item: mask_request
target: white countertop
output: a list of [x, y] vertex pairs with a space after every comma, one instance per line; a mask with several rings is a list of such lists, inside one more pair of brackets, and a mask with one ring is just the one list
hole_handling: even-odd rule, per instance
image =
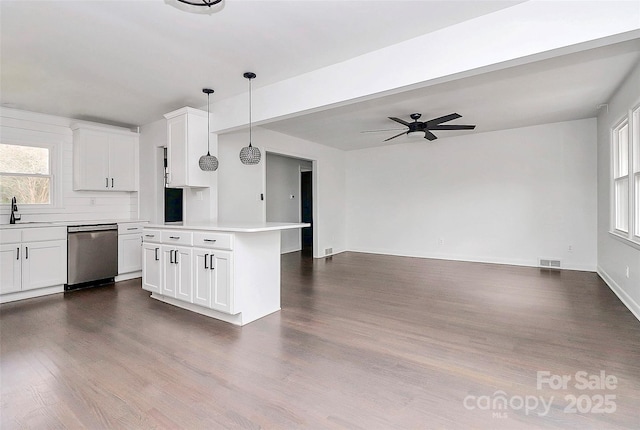
[[260, 222], [249, 223], [229, 222], [212, 222], [210, 223], [195, 223], [183, 225], [173, 224], [150, 224], [145, 226], [145, 228], [178, 229], [176, 230], [195, 230], [218, 231], [249, 233], [295, 229], [312, 226], [308, 223], [295, 223], [273, 222], [260, 223]]
[[146, 223], [148, 220], [143, 220], [121, 219], [117, 220], [113, 219], [107, 219], [103, 220], [81, 220], [65, 221], [43, 222], [21, 222], [19, 221], [15, 224], [1, 224], [0, 229], [32, 228], [34, 228], [64, 226], [90, 225], [111, 224], [136, 223]]

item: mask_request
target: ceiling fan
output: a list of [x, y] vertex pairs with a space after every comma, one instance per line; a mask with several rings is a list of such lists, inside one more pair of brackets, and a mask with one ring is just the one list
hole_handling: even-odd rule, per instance
[[[421, 118], [421, 113], [413, 113], [409, 117], [415, 121], [411, 122], [408, 122], [396, 117], [388, 117], [388, 118], [405, 126], [409, 128], [408, 129], [396, 135], [384, 140], [385, 142], [405, 134], [412, 136], [420, 136], [421, 133], [424, 133], [424, 138], [431, 141], [437, 139], [437, 136], [432, 133], [432, 131], [451, 130], [473, 130], [475, 125], [442, 124], [455, 119], [461, 118], [461, 115], [454, 113], [426, 121], [422, 122], [417, 120]], [[364, 131], [367, 132], [376, 132], [394, 130], [399, 130], [397, 129], [388, 129], [384, 130], [380, 130]]]

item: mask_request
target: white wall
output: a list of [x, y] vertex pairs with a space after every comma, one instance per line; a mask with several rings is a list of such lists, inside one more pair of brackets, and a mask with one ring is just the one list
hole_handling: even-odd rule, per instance
[[157, 121], [140, 127], [140, 179], [139, 184], [140, 206], [140, 218], [149, 220], [152, 223], [164, 223], [164, 209], [163, 204], [164, 194], [163, 171], [163, 148], [167, 142], [167, 132], [166, 119]]
[[348, 250], [448, 259], [537, 266], [539, 257], [560, 258], [565, 269], [596, 270], [596, 123], [595, 118], [531, 127], [440, 139], [432, 142], [422, 139], [415, 142], [349, 152], [347, 156], [347, 244]]
[[[301, 218], [300, 181], [301, 166], [309, 164], [301, 160], [270, 153], [266, 153], [266, 221], [271, 222], [300, 222]], [[281, 235], [281, 253], [297, 251], [301, 250], [301, 229], [295, 230], [282, 230]]]
[[[334, 254], [346, 250], [345, 209], [345, 153], [339, 150], [258, 127], [253, 130], [253, 145], [259, 147], [263, 154], [270, 152], [313, 161], [314, 213], [314, 256], [319, 257], [324, 256], [326, 248], [332, 248]], [[266, 203], [260, 200], [260, 193], [266, 193], [266, 171], [264, 161], [254, 166], [242, 165], [238, 156], [240, 149], [248, 144], [248, 133], [244, 131], [219, 136], [219, 153], [218, 212], [220, 221], [266, 221]]]
[[[60, 221], [117, 219], [138, 219], [138, 193], [132, 192], [73, 191], [72, 179], [73, 171], [73, 144], [71, 124], [81, 122], [87, 124], [93, 124], [88, 122], [18, 110], [2, 108], [0, 115], [0, 140], [7, 143], [31, 142], [49, 143], [54, 145], [57, 161], [57, 177], [53, 179], [59, 192], [58, 207], [43, 209], [32, 208], [18, 205], [24, 222], [43, 221], [41, 222]], [[5, 206], [0, 213], [0, 224], [7, 224], [9, 220], [9, 209]]]
[[[611, 214], [610, 210], [611, 188], [610, 178], [611, 164], [611, 128], [627, 115], [628, 110], [640, 104], [640, 65], [638, 65], [608, 103], [608, 111], [602, 108], [598, 117], [598, 225], [597, 229], [598, 237], [598, 272], [612, 289], [632, 312], [640, 319], [640, 248], [636, 248], [615, 238], [609, 233], [611, 226]], [[626, 266], [630, 269], [629, 278], [626, 277]]]

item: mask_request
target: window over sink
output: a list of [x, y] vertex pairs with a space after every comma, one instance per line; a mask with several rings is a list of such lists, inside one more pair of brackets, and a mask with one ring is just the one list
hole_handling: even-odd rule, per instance
[[15, 195], [19, 205], [29, 205], [52, 206], [54, 188], [52, 159], [53, 161], [53, 145], [42, 144], [26, 145], [0, 143], [0, 204], [9, 204]]

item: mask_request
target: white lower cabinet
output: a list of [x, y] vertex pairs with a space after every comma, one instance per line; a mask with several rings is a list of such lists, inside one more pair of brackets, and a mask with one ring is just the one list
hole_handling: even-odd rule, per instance
[[28, 290], [66, 283], [67, 277], [67, 240], [58, 240], [56, 241], [30, 242], [23, 244], [22, 283], [22, 290]]
[[[221, 233], [206, 234], [183, 231], [145, 229], [143, 236], [142, 264], [143, 272], [142, 288], [153, 293], [206, 308], [234, 315], [241, 312], [235, 304], [232, 272], [233, 268], [233, 245], [233, 235]], [[194, 241], [199, 245], [194, 247]]]
[[160, 251], [161, 245], [156, 243], [144, 243], [142, 253], [142, 261], [143, 275], [142, 288], [153, 293], [161, 294], [162, 262]]
[[234, 304], [232, 295], [230, 271], [232, 255], [231, 252], [210, 249], [194, 248], [193, 253], [194, 266], [193, 270], [194, 276], [194, 282], [193, 303], [223, 312], [227, 313], [234, 314]]
[[[3, 232], [2, 243], [0, 243], [0, 291], [1, 295], [64, 285], [67, 280], [67, 250], [66, 227], [18, 229]], [[8, 236], [11, 240], [5, 240]]]
[[142, 234], [145, 223], [139, 222], [123, 222], [118, 224], [118, 275], [134, 274], [133, 273], [142, 271]]
[[188, 247], [161, 245], [161, 252], [163, 263], [161, 287], [161, 294], [167, 296], [175, 298], [179, 300], [191, 303], [193, 302], [192, 269], [192, 249]]
[[0, 294], [10, 293], [20, 291], [22, 290], [22, 264], [20, 256], [21, 243], [15, 244], [6, 244], [0, 245]]
[[118, 273], [121, 274], [139, 271], [141, 270], [141, 260], [142, 254], [141, 252], [142, 238], [140, 234], [127, 234], [118, 236]]

